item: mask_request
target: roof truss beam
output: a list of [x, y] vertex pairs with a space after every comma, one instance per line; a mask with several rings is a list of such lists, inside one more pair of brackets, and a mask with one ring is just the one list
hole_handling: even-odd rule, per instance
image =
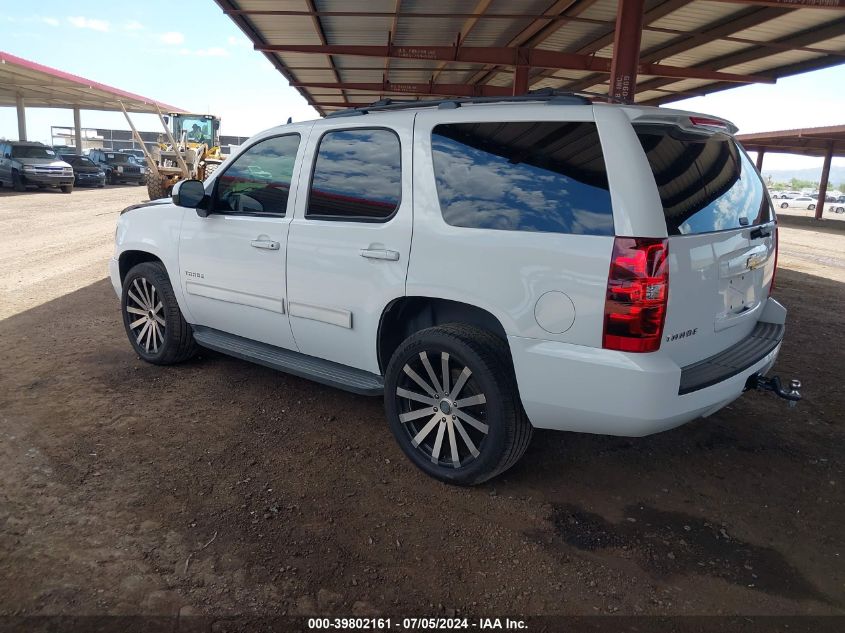
[[[498, 47], [412, 46], [320, 45], [256, 45], [255, 49], [263, 52], [304, 53], [402, 59], [489, 64], [575, 70], [610, 73], [612, 60], [607, 58], [537, 49]], [[639, 63], [638, 74], [679, 79], [699, 79], [740, 83], [774, 83], [774, 79], [758, 75], [724, 73], [706, 69], [694, 69], [650, 63]]]

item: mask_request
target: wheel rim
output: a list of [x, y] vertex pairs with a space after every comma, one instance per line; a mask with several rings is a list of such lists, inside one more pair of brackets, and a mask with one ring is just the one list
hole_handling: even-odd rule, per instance
[[163, 344], [166, 331], [166, 322], [162, 315], [164, 307], [157, 290], [154, 285], [145, 278], [139, 277], [134, 280], [127, 292], [126, 309], [128, 327], [138, 347], [149, 353], [156, 354]]
[[[438, 352], [423, 352], [412, 358], [404, 365], [396, 389], [396, 398], [400, 421], [414, 448], [433, 464], [456, 469], [465, 467], [479, 457], [489, 432], [486, 397], [479, 384], [466, 364], [444, 351]], [[435, 359], [436, 370], [430, 359]]]

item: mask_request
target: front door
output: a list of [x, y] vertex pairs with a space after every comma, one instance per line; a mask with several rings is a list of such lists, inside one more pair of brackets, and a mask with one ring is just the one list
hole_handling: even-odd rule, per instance
[[289, 195], [293, 177], [299, 168], [300, 134], [288, 134], [260, 140], [242, 153], [217, 176], [211, 186], [210, 212], [207, 218], [186, 212], [180, 235], [179, 267], [186, 300], [195, 323], [284, 348], [295, 349], [287, 315], [285, 265], [287, 237], [295, 195]]
[[312, 131], [307, 152], [311, 173], [304, 169], [297, 197], [297, 209], [291, 227], [288, 254], [288, 276], [291, 326], [300, 352], [375, 373], [379, 372], [376, 347], [379, 323], [384, 307], [395, 298], [404, 296], [410, 249], [412, 220], [411, 177], [412, 119], [402, 116], [390, 129], [368, 127], [365, 121], [350, 123], [342, 129], [330, 129], [319, 122]]

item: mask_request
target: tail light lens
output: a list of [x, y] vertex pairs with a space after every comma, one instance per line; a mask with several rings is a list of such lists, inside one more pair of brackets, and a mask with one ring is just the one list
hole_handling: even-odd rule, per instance
[[775, 241], [774, 248], [775, 246], [774, 259], [774, 267], [772, 272], [772, 276], [769, 288], [769, 295], [770, 297], [775, 287], [775, 281], [777, 272], [778, 264], [779, 236], [779, 229], [776, 223], [775, 225]]
[[650, 352], [659, 349], [663, 332], [668, 294], [668, 239], [616, 237], [614, 244], [608, 280], [604, 316], [603, 348], [631, 352]]

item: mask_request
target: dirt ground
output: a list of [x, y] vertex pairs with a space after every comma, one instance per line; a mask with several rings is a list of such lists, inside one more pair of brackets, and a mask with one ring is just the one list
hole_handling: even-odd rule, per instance
[[70, 194], [0, 192], [0, 347], [0, 615], [59, 614], [517, 614], [845, 614], [845, 465], [843, 459], [845, 396], [839, 381], [845, 362], [840, 319], [845, 309], [845, 233], [828, 227], [809, 229], [795, 219], [784, 220], [776, 295], [790, 310], [787, 337], [775, 371], [805, 381], [805, 400], [794, 410], [769, 395], [750, 393], [713, 417], [642, 440], [538, 431], [522, 463], [492, 483], [472, 489], [450, 488], [424, 476], [405, 459], [386, 428], [380, 400], [356, 396], [210, 352], [182, 366], [163, 368], [144, 364], [133, 353], [122, 330], [118, 303], [104, 273], [118, 209], [143, 197], [142, 188], [117, 187]]

